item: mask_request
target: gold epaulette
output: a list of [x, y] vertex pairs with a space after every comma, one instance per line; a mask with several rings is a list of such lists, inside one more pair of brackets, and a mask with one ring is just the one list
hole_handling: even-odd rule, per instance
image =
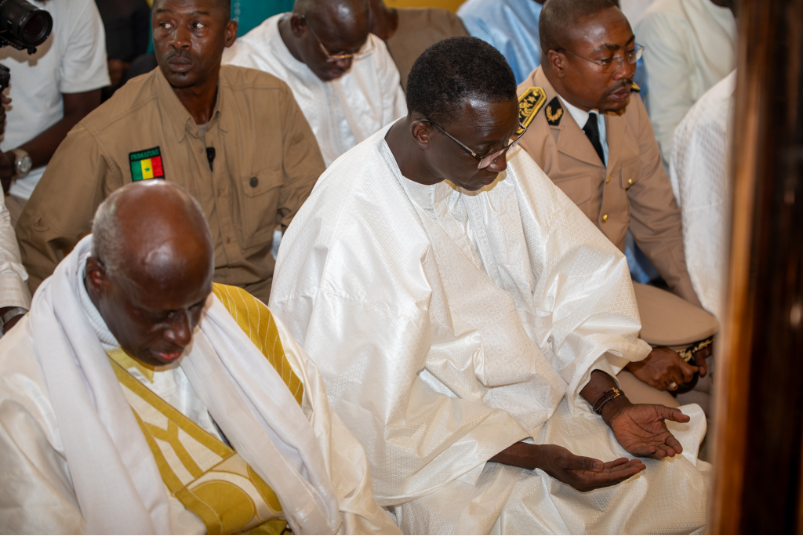
[[538, 112], [546, 101], [545, 91], [540, 87], [529, 87], [519, 98], [519, 121], [520, 125], [516, 134], [519, 135], [528, 127]]

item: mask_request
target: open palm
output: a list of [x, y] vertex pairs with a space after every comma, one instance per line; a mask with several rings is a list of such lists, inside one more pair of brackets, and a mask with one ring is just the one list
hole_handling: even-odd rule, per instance
[[660, 458], [682, 453], [682, 447], [677, 439], [669, 432], [664, 421], [666, 419], [684, 423], [689, 421], [690, 417], [678, 410], [659, 405], [637, 404], [624, 407], [611, 421], [610, 426], [620, 444], [631, 454], [636, 456]]

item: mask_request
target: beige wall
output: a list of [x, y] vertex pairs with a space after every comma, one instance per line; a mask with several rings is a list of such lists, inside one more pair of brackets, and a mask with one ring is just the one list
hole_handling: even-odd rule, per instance
[[463, 3], [463, 0], [385, 0], [386, 5], [390, 7], [438, 7], [448, 9], [455, 12], [459, 6]]

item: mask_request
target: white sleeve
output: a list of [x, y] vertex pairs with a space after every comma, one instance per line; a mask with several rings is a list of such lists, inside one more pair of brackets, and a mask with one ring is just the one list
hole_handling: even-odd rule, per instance
[[368, 463], [364, 449], [329, 405], [322, 377], [317, 367], [298, 344], [278, 317], [274, 314], [273, 319], [277, 327], [286, 357], [296, 375], [302, 380], [304, 391], [304, 410], [310, 420], [321, 447], [334, 490], [338, 498], [339, 508], [344, 521], [346, 534], [401, 534], [399, 530], [386, 511], [379, 507], [374, 498]]
[[536, 343], [567, 384], [566, 397], [572, 412], [591, 410], [579, 393], [588, 382], [592, 371], [599, 370], [615, 377], [628, 362], [641, 360], [650, 352], [649, 346], [638, 338], [641, 326], [633, 289], [625, 257], [545, 174], [523, 149], [519, 149], [509, 157], [507, 176], [515, 181], [535, 285], [533, 296], [535, 307], [541, 317], [536, 328]]
[[22, 307], [30, 310], [31, 302], [31, 295], [26, 282], [28, 278], [27, 272], [22, 264], [19, 248], [14, 230], [11, 224], [10, 215], [3, 200], [0, 204], [0, 307]]
[[0, 356], [0, 473], [4, 482], [0, 489], [0, 532], [12, 534], [79, 534], [85, 532], [85, 524], [79, 509], [66, 462], [44, 379], [38, 369], [38, 361], [33, 353], [32, 341], [26, 344], [24, 339], [31, 337], [29, 317], [25, 317], [4, 339]]
[[93, 0], [69, 0], [65, 5], [69, 13], [69, 22], [63, 26], [69, 29], [70, 33], [65, 50], [61, 59], [59, 70], [59, 91], [63, 94], [81, 93], [101, 88], [110, 85], [107, 61], [104, 27], [97, 6]]
[[675, 130], [693, 104], [690, 68], [687, 64], [683, 41], [683, 29], [672, 25], [661, 13], [648, 13], [638, 25], [636, 39], [645, 46], [644, 63], [647, 75], [647, 86], [649, 91], [648, 108], [649, 115], [663, 158], [664, 168], [668, 171], [672, 150], [672, 144]]
[[371, 34], [371, 38], [381, 54], [377, 66], [380, 72], [379, 75], [382, 88], [383, 109], [385, 115], [383, 125], [387, 124], [399, 118], [407, 115], [406, 97], [400, 83], [400, 75], [395, 63], [387, 49], [384, 42]]

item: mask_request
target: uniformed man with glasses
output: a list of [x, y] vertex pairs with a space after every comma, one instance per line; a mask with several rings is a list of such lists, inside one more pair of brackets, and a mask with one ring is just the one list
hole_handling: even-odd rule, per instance
[[[648, 115], [633, 79], [644, 48], [638, 44], [628, 21], [621, 11], [608, 0], [549, 0], [543, 9], [540, 21], [542, 64], [518, 87], [522, 120], [528, 128], [520, 144], [551, 178], [620, 250], [624, 251], [627, 231], [631, 232], [637, 244], [655, 266], [672, 291], [691, 305], [699, 307], [700, 302], [692, 286], [684, 254], [681, 217]], [[645, 383], [659, 390], [675, 392], [698, 374], [704, 376], [707, 371], [705, 359], [711, 352], [710, 345], [687, 363], [677, 353], [658, 348], [643, 361], [627, 368]]]
[[342, 154], [390, 122], [408, 113], [397, 68], [384, 43], [370, 32], [371, 26], [370, 6], [368, 0], [297, 0], [292, 13], [281, 14], [270, 18], [237, 41], [234, 47], [225, 53], [224, 62], [265, 71], [285, 81], [290, 87], [317, 139], [327, 166]]

